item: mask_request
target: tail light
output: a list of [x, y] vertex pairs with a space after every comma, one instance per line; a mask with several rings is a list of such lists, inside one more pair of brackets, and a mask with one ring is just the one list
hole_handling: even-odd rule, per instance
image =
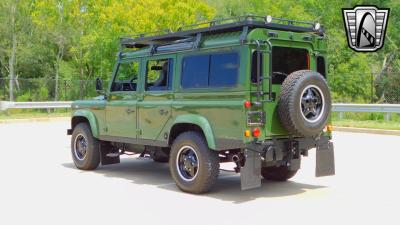
[[252, 136], [255, 137], [259, 137], [261, 133], [261, 130], [258, 128], [254, 128], [252, 132]]
[[249, 100], [246, 100], [244, 103], [245, 108], [250, 108], [252, 104]]

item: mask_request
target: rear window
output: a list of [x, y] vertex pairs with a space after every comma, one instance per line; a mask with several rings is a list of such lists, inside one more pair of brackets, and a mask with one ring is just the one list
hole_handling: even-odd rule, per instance
[[239, 67], [239, 57], [237, 53], [219, 53], [215, 54], [199, 55], [192, 56], [188, 56], [183, 59], [182, 77], [181, 84], [183, 88], [194, 88], [217, 87], [229, 87], [236, 86], [238, 81]]
[[295, 71], [304, 69], [308, 69], [309, 65], [308, 64], [308, 51], [305, 49], [296, 48], [278, 47], [273, 47], [272, 56], [272, 71], [275, 72], [280, 72], [282, 73], [289, 74]]
[[305, 69], [309, 69], [309, 57], [307, 49], [294, 48], [282, 47], [274, 46], [272, 53], [272, 84], [282, 84], [286, 77], [292, 72]]

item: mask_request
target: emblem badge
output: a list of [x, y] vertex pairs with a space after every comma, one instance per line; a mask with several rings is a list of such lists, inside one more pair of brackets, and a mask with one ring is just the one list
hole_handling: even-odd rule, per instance
[[356, 51], [361, 52], [373, 52], [378, 50], [383, 47], [385, 35], [389, 13], [390, 9], [379, 9], [375, 6], [357, 6], [352, 9], [342, 9], [344, 20], [347, 36], [349, 47]]

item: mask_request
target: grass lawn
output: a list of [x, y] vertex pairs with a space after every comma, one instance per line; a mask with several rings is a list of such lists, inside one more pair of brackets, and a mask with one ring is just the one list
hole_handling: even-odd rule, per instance
[[27, 112], [20, 111], [16, 112], [11, 112], [7, 114], [6, 112], [0, 112], [0, 120], [20, 119], [26, 119], [45, 118], [65, 117], [67, 117], [71, 115], [71, 112], [66, 112], [65, 110], [61, 112], [59, 111], [47, 113], [48, 112], [41, 112], [37, 111]]

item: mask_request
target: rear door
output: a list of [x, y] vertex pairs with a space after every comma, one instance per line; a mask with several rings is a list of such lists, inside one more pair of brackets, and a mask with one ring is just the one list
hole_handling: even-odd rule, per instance
[[171, 105], [173, 97], [172, 90], [172, 81], [174, 74], [174, 69], [175, 55], [170, 55], [168, 56], [159, 56], [151, 57], [143, 61], [143, 63], [145, 70], [143, 93], [143, 100], [138, 101], [138, 118], [139, 138], [154, 140], [158, 138], [162, 129], [163, 129], [166, 123], [171, 116]]
[[[280, 41], [278, 45], [272, 40], [272, 59], [267, 52], [263, 51], [261, 58], [262, 66], [261, 72], [263, 77], [269, 77], [270, 65], [271, 65], [272, 78], [271, 82], [272, 86], [272, 97], [275, 101], [263, 103], [266, 121], [265, 124], [265, 136], [281, 136], [288, 135], [287, 130], [282, 125], [278, 113], [278, 106], [282, 83], [288, 75], [295, 71], [314, 68], [310, 68], [310, 45], [302, 43], [294, 43], [291, 41]], [[264, 79], [262, 82], [262, 89], [264, 93], [269, 93], [269, 79]], [[253, 91], [257, 89], [257, 85], [253, 77], [252, 82]], [[264, 100], [268, 99], [268, 94], [263, 97]], [[253, 54], [253, 64], [256, 59]], [[251, 72], [254, 77], [255, 72]], [[266, 48], [269, 46], [263, 46]], [[270, 50], [269, 48], [264, 50]]]
[[136, 60], [120, 61], [116, 68], [116, 72], [111, 85], [106, 105], [106, 122], [107, 124], [105, 132], [107, 136], [136, 138], [137, 126], [136, 120], [137, 112], [137, 86], [140, 68], [140, 61]]

